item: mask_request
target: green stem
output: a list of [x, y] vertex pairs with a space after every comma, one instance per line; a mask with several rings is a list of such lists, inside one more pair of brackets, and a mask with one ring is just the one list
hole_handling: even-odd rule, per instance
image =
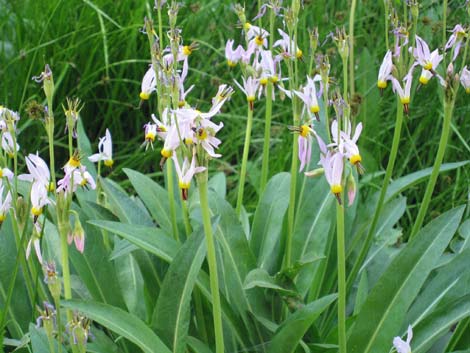
[[63, 352], [62, 351], [62, 347], [63, 339], [61, 318], [60, 301], [60, 297], [55, 300], [54, 300], [56, 312], [57, 321], [58, 335], [58, 349], [59, 353]]
[[447, 16], [448, 0], [444, 0], [443, 3], [443, 34], [442, 32], [443, 37], [443, 41], [442, 42], [444, 46], [446, 42], [447, 32], [446, 34], [447, 20]]
[[385, 22], [384, 20], [385, 30], [385, 38], [387, 51], [390, 47], [389, 42], [389, 36], [388, 32], [389, 28], [389, 23], [388, 16], [389, 18], [388, 6], [388, 2], [385, 0], [384, 2]]
[[199, 173], [197, 177], [201, 209], [202, 213], [203, 223], [206, 238], [207, 254], [207, 259], [209, 267], [210, 283], [213, 307], [213, 318], [215, 335], [216, 349], [216, 353], [224, 353], [224, 342], [222, 322], [222, 315], [219, 291], [218, 276], [217, 267], [215, 246], [212, 229], [208, 199], [207, 182], [207, 169], [204, 173]]
[[190, 236], [192, 231], [189, 219], [189, 213], [188, 209], [187, 202], [186, 200], [181, 200], [182, 206], [184, 223], [185, 229], [186, 237], [189, 237]]
[[[288, 213], [288, 231], [286, 240], [285, 261], [285, 268], [290, 267], [291, 262], [292, 244], [295, 216], [296, 188], [297, 186], [298, 162], [298, 134], [293, 134], [292, 153], [291, 176]], [[294, 113], [294, 126], [298, 126], [298, 118]]]
[[345, 264], [345, 250], [344, 227], [344, 207], [337, 202], [336, 208], [337, 230], [337, 251], [338, 285], [338, 333], [339, 353], [347, 353], [346, 344], [346, 287]]
[[432, 195], [439, 173], [440, 168], [442, 163], [447, 145], [448, 138], [450, 134], [450, 128], [454, 103], [455, 102], [448, 102], [444, 101], [444, 121], [441, 135], [439, 145], [434, 164], [430, 178], [427, 185], [424, 197], [422, 202], [415, 222], [410, 235], [410, 241], [421, 228], [422, 225], [431, 200]]
[[244, 147], [243, 151], [242, 162], [239, 181], [237, 201], [236, 206], [236, 210], [237, 216], [240, 216], [241, 209], [243, 202], [243, 197], [246, 174], [248, 157], [248, 156], [251, 137], [251, 133], [253, 121], [253, 110], [249, 103], [248, 105], [247, 118], [247, 125], [246, 129]]
[[[13, 294], [15, 284], [23, 249], [24, 247], [24, 242], [26, 238], [24, 231], [18, 245], [15, 263], [7, 294], [4, 304], [3, 308], [0, 314], [0, 337], [2, 337], [6, 323], [7, 314], [10, 309], [10, 305]], [[13, 212], [10, 212], [11, 217], [13, 214]], [[33, 307], [35, 303], [31, 303]]]
[[[68, 254], [68, 244], [67, 240], [68, 230], [68, 225], [61, 222], [59, 225], [59, 232], [61, 244], [62, 273], [63, 277], [64, 293], [64, 297], [67, 301], [72, 298], [71, 284], [69, 263]], [[70, 322], [72, 321], [72, 313], [70, 309], [67, 309], [66, 313], [67, 315], [67, 321]]]
[[265, 124], [265, 128], [263, 148], [263, 154], [261, 175], [260, 194], [264, 191], [267, 181], [268, 177], [269, 165], [269, 159], [270, 137], [271, 126], [272, 110], [272, 102], [273, 82], [269, 81], [266, 88], [266, 103]]
[[355, 16], [356, 4], [356, 0], [352, 0], [350, 9], [349, 28], [349, 66], [350, 92], [352, 98], [355, 94], [354, 75], [354, 26]]
[[[348, 60], [346, 56], [342, 61], [343, 65], [343, 99], [347, 102], [349, 103], [348, 94], [348, 68], [347, 66]], [[342, 121], [338, 121], [339, 125], [341, 122]], [[344, 124], [346, 124], [346, 121], [344, 121]]]
[[375, 232], [377, 224], [379, 218], [384, 204], [385, 198], [394, 167], [397, 155], [400, 139], [403, 120], [403, 108], [401, 102], [397, 99], [397, 109], [393, 140], [390, 154], [382, 187], [373, 218], [365, 240], [351, 271], [348, 277], [347, 284], [347, 289], [350, 289], [361, 266], [370, 248]]
[[174, 195], [174, 187], [172, 159], [170, 157], [166, 162], [167, 184], [168, 194], [169, 200], [170, 214], [172, 225], [173, 235], [175, 239], [179, 242], [179, 236], [177, 224], [176, 213], [176, 209]]
[[49, 150], [50, 165], [49, 165], [51, 176], [52, 182], [55, 189], [56, 183], [55, 168], [54, 147], [54, 119], [51, 112], [50, 115], [47, 119], [48, 119], [46, 126], [48, 138]]

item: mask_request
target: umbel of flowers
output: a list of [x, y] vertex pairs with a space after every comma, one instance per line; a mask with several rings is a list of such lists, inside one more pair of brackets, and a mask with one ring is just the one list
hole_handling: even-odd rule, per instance
[[[192, 233], [187, 205], [192, 179], [197, 178], [203, 225], [206, 237], [207, 255], [210, 275], [216, 347], [218, 353], [224, 352], [221, 311], [215, 250], [207, 193], [208, 167], [210, 159], [222, 157], [217, 150], [222, 141], [216, 136], [225, 124], [221, 122], [217, 123], [212, 120], [221, 110], [224, 104], [233, 95], [233, 89], [225, 84], [220, 85], [212, 99], [208, 110], [202, 111], [189, 103], [188, 98], [195, 85], [186, 88], [185, 83], [188, 73], [190, 55], [198, 46], [194, 43], [184, 46], [181, 30], [175, 26], [178, 12], [178, 5], [174, 3], [169, 9], [170, 28], [168, 33], [169, 44], [164, 47], [161, 21], [159, 21], [158, 36], [151, 20], [145, 19], [144, 31], [149, 40], [152, 63], [144, 75], [139, 96], [142, 101], [148, 101], [152, 94], [156, 93], [157, 111], [151, 115], [151, 120], [144, 125], [144, 141], [142, 145], [145, 149], [154, 148], [158, 140], [161, 147], [160, 168], [166, 169], [170, 211], [175, 240], [179, 241], [172, 182], [173, 166], [176, 171], [183, 209], [186, 237]], [[256, 93], [252, 86], [249, 90], [252, 103]], [[157, 5], [157, 11], [161, 11], [161, 7]], [[259, 84], [251, 81], [251, 85]]]

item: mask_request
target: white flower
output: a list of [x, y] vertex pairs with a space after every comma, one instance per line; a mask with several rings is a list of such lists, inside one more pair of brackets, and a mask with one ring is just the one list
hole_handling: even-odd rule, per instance
[[54, 187], [51, 183], [51, 180], [49, 168], [45, 161], [37, 154], [29, 154], [25, 159], [28, 170], [30, 174], [23, 174], [19, 176], [19, 180], [24, 180], [32, 182], [37, 181], [42, 184], [50, 191], [52, 191]]
[[437, 48], [431, 53], [429, 48], [427, 44], [423, 39], [416, 35], [416, 47], [413, 51], [414, 56], [419, 65], [420, 65], [425, 69], [430, 71], [434, 71], [442, 60], [444, 55], [439, 55]]
[[445, 51], [446, 51], [451, 48], [453, 48], [453, 56], [452, 61], [454, 61], [459, 53], [460, 50], [463, 43], [463, 40], [467, 35], [464, 28], [459, 24], [457, 24], [452, 31], [452, 35], [450, 36], [448, 41], [445, 46]]
[[398, 336], [393, 339], [393, 344], [398, 353], [411, 353], [411, 350], [410, 343], [412, 339], [413, 335], [412, 328], [410, 324], [408, 327], [407, 333], [407, 337], [406, 341], [404, 341], [399, 337]]
[[152, 65], [150, 65], [142, 80], [140, 98], [143, 100], [148, 100], [152, 92], [156, 91], [156, 76], [155, 71]]
[[13, 157], [15, 153], [19, 151], [20, 147], [18, 143], [16, 143], [16, 147], [10, 132], [7, 131], [2, 133], [2, 147], [5, 151], [10, 157]]
[[197, 173], [203, 172], [207, 168], [203, 167], [195, 167], [196, 161], [194, 152], [191, 163], [190, 165], [187, 157], [184, 158], [183, 166], [180, 166], [178, 159], [175, 154], [173, 157], [174, 162], [179, 181], [179, 188], [181, 189], [182, 195], [183, 200], [187, 200], [188, 196], [188, 192], [192, 178]]
[[235, 79], [234, 81], [235, 83], [246, 96], [247, 101], [249, 102], [250, 108], [252, 111], [254, 107], [254, 102], [256, 98], [256, 92], [258, 88], [260, 83], [259, 80], [254, 78], [250, 76], [248, 79], [242, 78], [243, 82], [243, 88]]
[[43, 207], [48, 204], [51, 204], [47, 196], [47, 191], [46, 186], [39, 181], [33, 181], [30, 195], [32, 207], [31, 212], [35, 219], [41, 215], [43, 211]]
[[7, 212], [8, 212], [11, 206], [11, 194], [9, 190], [3, 200], [3, 195], [4, 187], [0, 185], [0, 225], [6, 218]]
[[460, 81], [465, 90], [467, 94], [470, 94], [470, 70], [468, 70], [466, 66], [465, 66], [462, 71], [460, 78]]
[[233, 48], [234, 40], [228, 40], [226, 44], [225, 51], [225, 58], [226, 56], [228, 66], [233, 67], [235, 67], [241, 58], [241, 54], [243, 50], [243, 49], [240, 45], [234, 50]]
[[384, 58], [379, 71], [377, 84], [378, 88], [383, 89], [387, 88], [387, 81], [390, 80], [391, 76], [391, 72], [393, 67], [392, 57], [392, 53], [389, 49]]
[[407, 114], [409, 113], [409, 109], [408, 109], [410, 101], [410, 93], [412, 81], [412, 73], [415, 66], [414, 64], [410, 69], [406, 76], [402, 79], [405, 84], [403, 89], [399, 82], [393, 77], [391, 78], [393, 91], [399, 95], [401, 103], [403, 104], [405, 113]]
[[302, 90], [302, 92], [294, 91], [295, 94], [304, 102], [305, 106], [310, 114], [314, 114], [317, 120], [319, 121], [319, 113], [320, 109], [317, 98], [317, 93], [315, 85], [315, 79], [319, 80], [319, 76], [313, 79], [307, 76], [307, 84]]
[[344, 164], [343, 161], [343, 155], [339, 152], [328, 151], [325, 155], [321, 153], [320, 160], [320, 164], [323, 166], [326, 179], [330, 186], [330, 190], [336, 197], [339, 203], [341, 204], [341, 193], [343, 189], [342, 184], [342, 177]]
[[273, 45], [273, 47], [281, 47], [281, 55], [283, 58], [294, 59], [296, 58], [300, 60], [303, 56], [302, 50], [297, 46], [295, 38], [290, 38], [289, 35], [280, 29], [278, 29], [279, 34], [281, 35], [282, 39], [276, 41]]
[[100, 138], [100, 140], [98, 145], [98, 149], [99, 153], [95, 154], [91, 156], [87, 158], [92, 162], [104, 161], [104, 164], [109, 167], [113, 166], [114, 162], [112, 158], [112, 142], [111, 135], [108, 128], [107, 130], [106, 128], [106, 132], [104, 137]]

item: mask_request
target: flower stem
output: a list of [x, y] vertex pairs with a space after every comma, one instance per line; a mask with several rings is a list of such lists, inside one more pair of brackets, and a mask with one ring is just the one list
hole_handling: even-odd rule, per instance
[[344, 227], [344, 207], [337, 202], [336, 208], [337, 230], [337, 258], [338, 280], [338, 333], [339, 353], [347, 353], [346, 344], [346, 289], [345, 262], [345, 250]]
[[388, 9], [388, 5], [387, 1], [384, 1], [384, 11], [385, 19], [384, 23], [385, 29], [385, 38], [386, 46], [387, 50], [388, 50], [390, 46], [389, 43], [389, 37], [388, 33], [389, 29], [389, 18], [388, 20], [389, 14]]
[[352, 98], [355, 94], [354, 75], [354, 25], [356, 5], [356, 0], [352, 0], [350, 8], [349, 29], [349, 44], [348, 42], [349, 48], [349, 76], [350, 94]]
[[[26, 238], [25, 233], [23, 230], [18, 246], [15, 263], [10, 281], [6, 298], [4, 302], [3, 308], [0, 314], [0, 338], [3, 338], [3, 334], [6, 323], [7, 314], [10, 309], [10, 305], [13, 294], [14, 289], [18, 271], [20, 263], [20, 259], [22, 259], [22, 254], [24, 247], [24, 243]], [[13, 216], [13, 212], [11, 210], [10, 215]], [[28, 278], [27, 285], [29, 282], [29, 276]], [[28, 293], [30, 289], [28, 285]], [[33, 307], [35, 303], [31, 303]], [[26, 278], [27, 273], [24, 277]]]
[[221, 308], [219, 292], [218, 277], [216, 257], [214, 238], [213, 237], [207, 191], [207, 169], [206, 171], [197, 175], [199, 193], [202, 215], [204, 229], [206, 238], [207, 254], [207, 259], [209, 267], [210, 283], [212, 297], [213, 311], [213, 318], [215, 335], [216, 353], [224, 353], [224, 342], [222, 322]]
[[272, 110], [272, 101], [273, 83], [269, 81], [266, 88], [266, 103], [265, 124], [265, 128], [263, 148], [263, 154], [261, 174], [260, 193], [264, 191], [267, 181], [268, 177], [269, 165], [269, 159], [270, 137], [271, 126]]
[[179, 242], [179, 236], [176, 217], [176, 211], [174, 195], [173, 170], [172, 160], [170, 157], [166, 162], [167, 185], [168, 193], [169, 200], [170, 214], [172, 225], [173, 235], [175, 239]]
[[448, 0], [444, 0], [443, 3], [443, 34], [442, 32], [443, 37], [443, 41], [442, 42], [444, 46], [446, 42], [446, 38], [447, 34], [446, 32], [447, 22], [447, 16]]
[[183, 217], [185, 229], [186, 237], [188, 238], [191, 234], [192, 231], [189, 218], [189, 214], [187, 202], [186, 200], [181, 199], [183, 213]]
[[[71, 284], [70, 275], [69, 261], [68, 256], [68, 245], [67, 241], [68, 225], [61, 222], [59, 224], [59, 233], [61, 244], [62, 273], [63, 277], [64, 293], [64, 297], [67, 301], [72, 298]], [[70, 309], [67, 309], [66, 313], [68, 322], [72, 321], [72, 313]]]
[[454, 105], [453, 102], [448, 102], [444, 101], [444, 121], [441, 135], [439, 145], [434, 164], [430, 178], [427, 185], [424, 197], [422, 202], [415, 222], [412, 229], [410, 236], [410, 241], [421, 228], [430, 202], [439, 173], [440, 168], [443, 160], [447, 144], [448, 138], [450, 134], [450, 128], [452, 116], [453, 109]]
[[247, 125], [246, 129], [244, 147], [243, 152], [241, 169], [239, 181], [238, 193], [236, 206], [236, 210], [237, 216], [240, 216], [241, 209], [243, 202], [243, 197], [245, 181], [249, 149], [251, 137], [251, 133], [253, 121], [253, 110], [248, 103], [247, 121]]
[[348, 277], [347, 284], [347, 289], [350, 289], [361, 266], [370, 248], [376, 228], [384, 203], [387, 190], [390, 182], [396, 159], [399, 145], [403, 120], [403, 108], [401, 102], [397, 99], [397, 109], [393, 140], [390, 154], [382, 187], [372, 221], [362, 247]]

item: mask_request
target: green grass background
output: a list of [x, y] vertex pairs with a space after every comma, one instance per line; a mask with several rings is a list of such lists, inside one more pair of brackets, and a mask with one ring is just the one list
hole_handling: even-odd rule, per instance
[[[47, 156], [46, 136], [40, 122], [29, 120], [25, 112], [26, 104], [32, 100], [44, 101], [41, 86], [30, 79], [39, 74], [47, 62], [52, 67], [56, 84], [55, 107], [57, 144], [63, 146], [63, 152], [56, 156], [58, 165], [65, 163], [67, 156], [62, 105], [67, 97], [78, 97], [85, 103], [81, 116], [93, 146], [108, 127], [112, 131], [116, 164], [109, 176], [127, 186], [123, 168], [132, 168], [162, 178], [158, 165], [160, 146], [146, 152], [138, 148], [143, 140], [143, 127], [156, 107], [153, 100], [139, 107], [140, 81], [149, 64], [148, 40], [140, 31], [144, 16], [154, 15], [152, 1], [111, 0], [0, 0], [0, 103], [21, 113], [19, 142], [25, 155], [38, 150], [43, 157]], [[390, 87], [381, 98], [376, 87], [377, 72], [386, 50], [384, 42], [384, 16], [383, 1], [358, 1], [355, 25], [356, 88], [362, 102], [357, 120], [366, 124], [361, 141], [367, 175], [363, 179], [362, 194], [368, 193], [381, 187], [381, 177], [372, 177], [385, 169], [392, 139], [395, 116], [395, 100]], [[240, 36], [236, 15], [231, 9], [231, 2], [225, 1], [185, 1], [178, 17], [185, 43], [198, 42], [200, 47], [190, 58], [190, 73], [185, 86], [196, 85], [188, 100], [191, 105], [206, 109], [219, 83], [231, 83], [234, 78], [240, 78], [240, 70], [227, 68], [224, 56], [224, 46], [227, 39], [234, 38], [239, 42]], [[432, 165], [437, 148], [442, 124], [441, 87], [433, 80], [427, 87], [422, 87], [412, 95], [411, 114], [406, 120], [395, 170], [394, 178]], [[305, 60], [300, 66], [304, 74], [310, 57], [307, 29], [318, 26], [322, 45], [317, 51], [330, 54], [333, 76], [338, 76], [342, 69], [333, 41], [323, 42], [327, 34], [348, 23], [349, 5], [347, 1], [305, 1], [299, 24], [299, 46], [304, 50]], [[225, 126], [221, 133], [223, 158], [210, 165], [215, 170], [222, 170], [228, 175], [228, 190], [235, 189], [245, 130], [246, 110], [243, 94], [236, 93], [217, 119], [224, 121]], [[273, 111], [270, 175], [290, 169], [291, 136], [286, 126], [291, 123], [290, 102], [276, 99]], [[443, 175], [438, 180], [428, 219], [458, 204], [469, 203], [469, 166]], [[470, 98], [460, 90], [452, 124], [453, 132], [448, 145], [445, 162], [470, 160], [470, 124], [468, 103]], [[431, 48], [442, 47], [442, 1], [422, 1], [418, 34], [430, 43]], [[250, 155], [249, 179], [255, 186], [261, 164], [264, 110], [262, 101], [256, 108]], [[424, 192], [424, 184], [419, 184], [407, 193], [408, 201], [407, 217], [400, 220], [405, 228], [413, 221]], [[468, 18], [462, 1], [449, 1], [447, 26], [450, 31], [456, 23], [465, 23]], [[256, 187], [248, 185], [247, 191], [248, 209], [257, 202]], [[247, 18], [252, 18], [256, 15], [257, 1], [246, 1]], [[404, 5], [397, 0], [396, 6], [401, 11]], [[235, 194], [232, 190], [228, 196], [233, 202]]]

